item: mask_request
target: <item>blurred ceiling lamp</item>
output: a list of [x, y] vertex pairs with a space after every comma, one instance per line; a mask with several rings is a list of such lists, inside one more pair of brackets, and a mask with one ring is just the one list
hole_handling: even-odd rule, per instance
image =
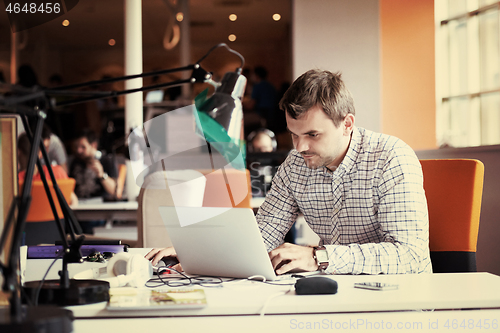
[[63, 19], [62, 25], [65, 27], [69, 26], [70, 23], [69, 20], [65, 19], [64, 21]]
[[111, 39], [113, 38], [109, 39], [108, 43], [110, 46], [114, 46], [116, 43], [115, 39]]
[[274, 21], [279, 21], [281, 19], [281, 15], [277, 13], [275, 15], [274, 13], [272, 17]]
[[236, 40], [236, 36], [235, 34], [231, 34], [228, 36], [228, 40], [232, 42], [234, 42]]
[[235, 21], [237, 20], [237, 15], [235, 14], [230, 14], [229, 16], [229, 20], [234, 22]]

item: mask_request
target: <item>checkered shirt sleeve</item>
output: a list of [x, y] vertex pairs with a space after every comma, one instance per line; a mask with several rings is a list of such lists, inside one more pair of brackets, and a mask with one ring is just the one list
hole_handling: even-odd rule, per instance
[[280, 167], [272, 182], [272, 186], [257, 214], [257, 220], [266, 246], [269, 251], [282, 244], [285, 235], [301, 212], [310, 227], [320, 238], [320, 245], [325, 245], [329, 255], [330, 264], [326, 272], [341, 274], [386, 274], [431, 272], [431, 267], [428, 244], [428, 224], [427, 205], [423, 187], [423, 178], [420, 164], [413, 150], [400, 139], [355, 127], [347, 154], [334, 173], [325, 168], [311, 169], [307, 168], [301, 155], [294, 149]]

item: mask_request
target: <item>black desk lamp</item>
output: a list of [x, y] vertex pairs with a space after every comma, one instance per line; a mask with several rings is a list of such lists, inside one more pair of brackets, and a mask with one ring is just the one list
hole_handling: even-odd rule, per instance
[[[11, 244], [7, 263], [0, 263], [0, 269], [4, 279], [3, 290], [10, 293], [10, 314], [0, 312], [0, 328], [11, 331], [26, 327], [42, 327], [51, 330], [54, 324], [54, 316], [58, 318], [60, 328], [67, 327], [70, 322], [71, 311], [55, 308], [60, 311], [48, 310], [55, 315], [50, 316], [43, 309], [36, 307], [22, 307], [20, 297], [21, 290], [18, 272], [20, 254], [19, 249], [31, 199], [30, 194], [36, 160], [39, 170], [43, 170], [38, 155], [38, 146], [41, 151], [65, 219], [72, 242], [68, 243], [62, 223], [59, 219], [44, 172], [39, 172], [45, 188], [63, 244], [62, 259], [63, 264], [59, 280], [32, 283], [26, 290], [32, 294], [40, 294], [41, 300], [49, 304], [66, 305], [86, 304], [109, 300], [109, 283], [95, 280], [73, 280], [68, 277], [67, 264], [81, 262], [82, 258], [80, 248], [84, 240], [84, 235], [76, 238], [75, 234], [81, 234], [81, 228], [60, 190], [51, 168], [47, 153], [41, 139], [41, 132], [46, 115], [41, 107], [57, 107], [75, 104], [137, 92], [180, 85], [188, 83], [210, 83], [217, 88], [212, 98], [199, 100], [197, 106], [200, 112], [211, 117], [203, 120], [206, 125], [203, 130], [207, 139], [219, 140], [223, 139], [230, 143], [229, 156], [234, 155], [239, 146], [234, 143], [241, 134], [242, 116], [240, 100], [247, 80], [240, 75], [245, 59], [239, 54], [222, 43], [213, 47], [196, 64], [174, 69], [163, 70], [66, 86], [55, 89], [32, 92], [19, 96], [13, 96], [0, 99], [0, 111], [4, 112], [20, 114], [32, 145], [30, 153], [24, 186], [21, 195], [13, 199], [0, 240], [0, 254], [10, 236]], [[191, 78], [184, 80], [180, 80], [133, 89], [107, 92], [88, 92], [71, 90], [78, 88], [113, 82], [177, 72], [192, 70]], [[210, 73], [201, 68], [200, 63], [217, 47], [225, 47], [240, 58], [241, 66], [233, 73], [227, 73], [221, 83], [214, 82]], [[74, 99], [56, 102], [54, 96], [79, 96]], [[31, 133], [28, 123], [29, 116], [36, 121], [35, 132]], [[39, 104], [33, 108], [25, 104], [35, 101]], [[16, 208], [18, 213], [17, 219], [14, 224]]]

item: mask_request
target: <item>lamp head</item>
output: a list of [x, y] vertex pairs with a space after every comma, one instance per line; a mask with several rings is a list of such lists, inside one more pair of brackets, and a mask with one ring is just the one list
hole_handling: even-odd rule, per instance
[[195, 104], [197, 111], [199, 123], [197, 125], [206, 141], [212, 145], [225, 157], [227, 161], [232, 163], [234, 167], [240, 169], [244, 168], [244, 150], [242, 137], [243, 125], [243, 113], [241, 100], [243, 96], [246, 84], [246, 78], [238, 72], [230, 72], [225, 74], [216, 90], [214, 94], [208, 98], [206, 96], [207, 90], [196, 97]]
[[245, 77], [235, 72], [228, 72], [223, 77], [220, 84], [216, 89], [215, 93], [198, 107], [199, 111], [205, 112], [225, 129], [230, 138], [235, 140], [239, 140], [241, 135], [243, 114], [241, 100], [243, 96], [247, 80]]

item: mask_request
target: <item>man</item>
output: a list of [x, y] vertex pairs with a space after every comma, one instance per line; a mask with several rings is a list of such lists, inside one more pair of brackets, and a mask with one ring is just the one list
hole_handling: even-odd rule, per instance
[[[428, 224], [427, 207], [423, 186], [423, 177], [419, 161], [411, 148], [399, 139], [360, 128], [354, 127], [355, 114], [353, 98], [341, 79], [341, 75], [326, 71], [310, 70], [298, 78], [286, 92], [280, 103], [280, 108], [286, 112], [286, 121], [295, 148], [280, 167], [273, 179], [272, 186], [257, 214], [257, 221], [277, 275], [296, 270], [307, 271], [324, 270], [328, 273], [347, 274], [415, 273], [432, 272], [428, 244]], [[283, 242], [285, 235], [295, 221], [299, 213], [303, 214], [307, 223], [320, 238], [320, 247], [301, 246]], [[166, 250], [150, 251], [147, 257], [158, 263], [159, 255], [173, 255], [176, 251]]]
[[96, 134], [90, 130], [85, 130], [77, 135], [74, 148], [75, 155], [73, 159], [69, 164], [69, 176], [76, 179], [75, 192], [79, 198], [86, 198], [103, 196], [104, 197], [111, 197], [115, 195], [116, 186], [117, 168], [112, 157], [104, 154], [97, 150], [98, 142]]
[[[428, 221], [426, 200], [423, 188], [423, 177], [419, 161], [411, 148], [399, 139], [360, 128], [354, 127], [355, 113], [353, 99], [341, 79], [341, 75], [326, 71], [310, 70], [298, 78], [286, 92], [280, 103], [280, 108], [286, 112], [287, 127], [292, 137], [294, 148], [273, 179], [273, 185], [257, 215], [257, 220], [274, 268], [279, 275], [294, 270], [314, 271], [322, 268], [328, 273], [349, 274], [414, 273], [431, 272], [428, 242]], [[306, 222], [320, 238], [320, 246], [316, 248], [283, 243], [283, 238], [301, 211], [304, 215]]]

